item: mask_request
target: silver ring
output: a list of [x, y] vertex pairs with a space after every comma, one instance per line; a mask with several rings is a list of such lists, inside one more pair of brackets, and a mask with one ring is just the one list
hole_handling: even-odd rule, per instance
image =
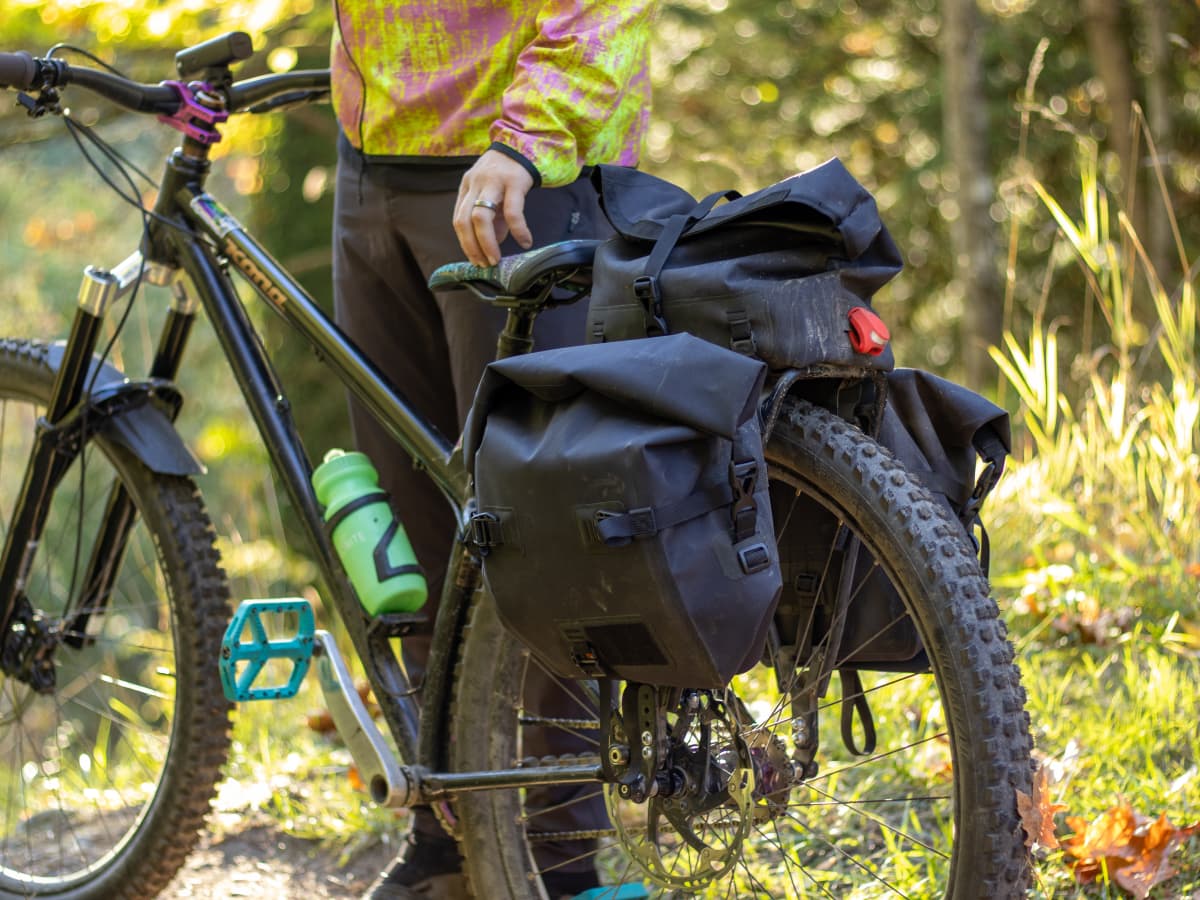
[[473, 203], [473, 207], [480, 207], [488, 209], [494, 212], [499, 209], [499, 203], [484, 199], [476, 199]]

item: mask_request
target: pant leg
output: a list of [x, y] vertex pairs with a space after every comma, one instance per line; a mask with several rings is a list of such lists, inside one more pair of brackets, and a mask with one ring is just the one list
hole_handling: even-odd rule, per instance
[[[492, 359], [505, 315], [463, 291], [431, 295], [424, 283], [436, 267], [463, 258], [450, 221], [456, 196], [448, 192], [435, 194], [388, 190], [348, 167], [340, 167], [338, 185], [334, 268], [339, 323], [418, 410], [446, 434], [457, 433], [465, 419], [483, 369]], [[432, 596], [438, 597], [454, 526], [444, 500], [426, 477], [414, 471], [389, 435], [363, 411], [355, 408], [352, 417], [357, 443], [379, 467], [383, 484], [393, 495], [418, 557], [428, 572]], [[527, 199], [526, 217], [538, 246], [570, 238], [607, 236], [610, 232], [590, 185], [579, 183], [566, 188], [534, 190]], [[579, 303], [543, 314], [534, 328], [537, 350], [583, 342], [587, 304]], [[563, 807], [538, 825], [545, 830], [607, 827], [603, 803], [598, 797]], [[548, 715], [579, 718], [579, 705], [534, 667], [526, 699], [537, 697]], [[537, 755], [586, 750], [579, 738], [563, 732], [548, 734], [544, 741], [530, 740], [527, 752]], [[596, 788], [563, 786], [529, 793], [530, 808], [560, 805]], [[403, 641], [405, 663], [411, 673], [418, 672], [428, 656], [428, 637], [412, 636]], [[551, 845], [538, 855], [541, 865], [561, 863], [589, 850], [590, 843]], [[431, 834], [437, 825], [427, 810], [415, 810], [414, 828]], [[521, 250], [509, 237], [500, 248], [507, 255]], [[588, 869], [591, 859], [561, 867], [565, 871]]]

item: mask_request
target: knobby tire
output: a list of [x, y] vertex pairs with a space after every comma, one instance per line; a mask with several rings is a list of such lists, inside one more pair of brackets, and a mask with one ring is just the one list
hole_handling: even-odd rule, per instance
[[[675, 891], [650, 881], [630, 858], [613, 832], [560, 833], [575, 848], [591, 848], [604, 884], [645, 880], [653, 896], [770, 897], [946, 897], [958, 900], [999, 900], [1022, 897], [1031, 878], [1015, 793], [1031, 791], [1031, 744], [1023, 692], [1004, 625], [961, 527], [888, 452], [853, 426], [822, 409], [797, 400], [785, 408], [767, 448], [774, 498], [793, 492], [820, 504], [849, 528], [896, 587], [928, 653], [932, 674], [862, 673], [880, 734], [878, 749], [863, 761], [847, 757], [840, 747], [837, 675], [822, 703], [819, 774], [790, 788], [787, 809], [767, 817], [760, 799], [755, 808], [765, 824], [755, 824], [726, 877], [710, 880], [705, 887]], [[522, 688], [536, 660], [507, 635], [489, 598], [481, 595], [472, 613], [454, 685], [452, 767], [462, 772], [528, 764], [532, 730], [518, 720], [539, 721]], [[556, 865], [541, 847], [546, 837], [527, 791], [466, 792], [456, 800], [460, 841], [476, 897], [547, 898], [539, 873]], [[768, 688], [773, 671], [762, 665], [732, 682], [750, 713], [771, 708], [755, 722], [790, 742], [787, 708]], [[580, 756], [596, 758], [599, 732], [575, 722], [565, 727], [580, 736]], [[593, 716], [585, 682], [564, 687], [579, 699], [577, 717]], [[874, 774], [891, 779], [891, 794], [872, 795]], [[783, 504], [775, 504], [776, 527], [794, 527]], [[560, 811], [572, 794], [540, 809]], [[552, 616], [553, 598], [536, 598]], [[639, 814], [629, 803], [620, 814]]]

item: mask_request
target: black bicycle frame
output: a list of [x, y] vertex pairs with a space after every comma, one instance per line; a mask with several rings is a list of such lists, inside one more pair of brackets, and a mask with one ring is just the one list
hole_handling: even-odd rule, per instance
[[[172, 245], [178, 262], [195, 287], [286, 492], [307, 535], [323, 579], [376, 690], [376, 696], [403, 758], [435, 771], [447, 762], [436, 757], [447, 710], [447, 663], [453, 659], [470, 598], [478, 583], [478, 568], [457, 537], [453, 553], [458, 562], [443, 587], [424, 688], [419, 730], [410, 687], [399, 666], [390, 639], [404, 633], [413, 617], [367, 617], [331, 546], [310, 482], [312, 468], [297, 432], [289, 405], [244, 306], [210, 245], [185, 231], [164, 228], [158, 233]], [[434, 429], [258, 242], [203, 189], [202, 179], [191, 177], [178, 186], [163, 212], [170, 218], [178, 217], [210, 240], [220, 254], [252, 284], [258, 294], [297, 331], [441, 489], [462, 523], [468, 502], [468, 477], [451, 443]], [[186, 175], [189, 165], [179, 154], [171, 161], [175, 171]]]
[[[148, 384], [159, 389], [177, 374], [187, 344], [196, 299], [204, 308], [307, 539], [325, 585], [376, 690], [377, 700], [403, 759], [435, 772], [447, 762], [437, 758], [447, 711], [448, 667], [457, 649], [469, 599], [478, 585], [478, 567], [457, 537], [453, 551], [455, 561], [440, 598], [418, 729], [418, 710], [390, 640], [412, 627], [417, 616], [368, 617], [332, 548], [310, 481], [312, 469], [282, 388], [225, 266], [238, 269], [277, 313], [302, 336], [440, 488], [462, 523], [468, 507], [468, 480], [458, 452], [403, 397], [302, 288], [203, 187], [209, 169], [205, 150], [187, 142], [169, 158], [145, 244], [146, 264], [182, 268], [197, 296], [173, 307], [160, 337]], [[9, 638], [9, 624], [20, 621], [18, 632], [28, 640], [35, 627], [21, 584], [44, 527], [44, 502], [88, 438], [79, 409], [89, 402], [88, 384], [100, 323], [114, 294], [109, 291], [102, 302], [80, 304], [58, 373], [50, 406], [39, 425], [23, 486], [15, 505], [0, 569], [0, 650]], [[89, 611], [100, 608], [133, 518], [131, 501], [120, 486], [109, 497], [106, 524], [97, 540], [89, 575]], [[111, 273], [88, 271], [103, 290], [122, 280]], [[80, 635], [89, 612], [79, 612], [68, 631]], [[102, 409], [91, 418], [103, 422]]]

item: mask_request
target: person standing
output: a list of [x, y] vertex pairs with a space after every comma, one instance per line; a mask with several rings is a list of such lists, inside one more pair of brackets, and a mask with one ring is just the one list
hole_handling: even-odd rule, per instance
[[[588, 180], [588, 166], [601, 163], [636, 166], [649, 115], [648, 36], [657, 4], [650, 0], [335, 0], [335, 29], [331, 61], [334, 106], [340, 126], [333, 240], [335, 312], [339, 325], [420, 413], [445, 435], [459, 434], [484, 368], [492, 359], [505, 314], [458, 292], [432, 294], [426, 286], [433, 269], [465, 257], [476, 265], [492, 265], [505, 255], [566, 239], [607, 237], [611, 232]], [[451, 509], [431, 481], [416, 471], [390, 435], [352, 400], [351, 419], [356, 446], [372, 459], [396, 505], [429, 581], [430, 597], [439, 598], [455, 527]], [[456, 846], [428, 807], [415, 807], [405, 852], [366, 894], [373, 900], [467, 897]], [[593, 865], [576, 844], [547, 848], [548, 864], [559, 864], [543, 878], [551, 897], [571, 896], [597, 884]], [[540, 350], [583, 342], [586, 306], [578, 303], [542, 315], [535, 326], [535, 345]], [[606, 826], [601, 802], [566, 803], [559, 827], [569, 831]], [[417, 684], [428, 649], [428, 635], [404, 638], [403, 653], [410, 676]]]

